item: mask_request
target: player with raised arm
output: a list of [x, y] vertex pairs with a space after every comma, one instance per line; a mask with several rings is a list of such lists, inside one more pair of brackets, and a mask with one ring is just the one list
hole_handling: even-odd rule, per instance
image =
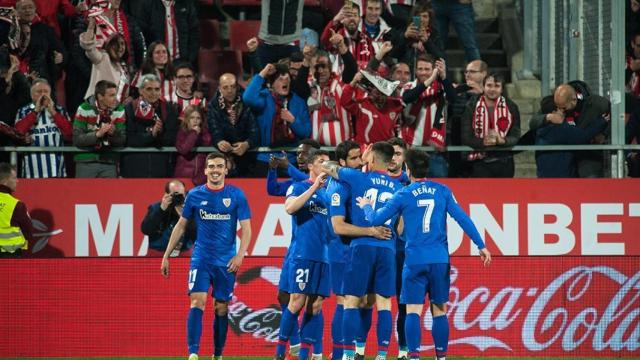
[[446, 304], [449, 297], [450, 277], [450, 263], [446, 227], [447, 214], [451, 215], [468, 235], [478, 248], [484, 265], [490, 265], [491, 256], [473, 222], [457, 203], [450, 189], [446, 186], [426, 179], [428, 168], [428, 157], [426, 153], [415, 150], [406, 150], [405, 161], [408, 167], [407, 172], [411, 180], [411, 184], [397, 192], [382, 206], [363, 196], [357, 199], [359, 206], [363, 209], [370, 224], [381, 224], [399, 215], [404, 218], [406, 237], [405, 263], [402, 276], [403, 283], [399, 302], [407, 305], [407, 314], [405, 329], [410, 359], [420, 359], [421, 334], [420, 317], [425, 297], [428, 293], [431, 305], [430, 309], [433, 317], [432, 334], [435, 347], [437, 360], [444, 360], [446, 356], [449, 332], [448, 322], [446, 314]]
[[291, 265], [289, 275], [289, 304], [283, 310], [280, 326], [279, 340], [276, 350], [276, 359], [284, 359], [287, 340], [290, 337], [299, 313], [304, 307], [305, 310], [300, 328], [301, 344], [299, 355], [300, 360], [308, 359], [310, 347], [322, 337], [322, 326], [323, 320], [321, 315], [322, 301], [330, 295], [330, 279], [327, 248], [329, 236], [328, 213], [328, 200], [324, 186], [326, 179], [326, 175], [322, 173], [322, 163], [329, 160], [329, 153], [323, 150], [313, 150], [309, 153], [307, 165], [309, 172], [308, 180], [293, 183], [286, 192], [285, 211], [292, 216], [292, 242], [296, 245], [290, 250], [289, 259]]
[[[345, 300], [343, 323], [344, 350], [343, 359], [348, 360], [354, 359], [355, 355], [354, 341], [359, 329], [359, 312], [358, 307], [361, 297], [367, 294], [375, 294], [378, 318], [377, 330], [378, 352], [376, 359], [385, 359], [391, 335], [391, 297], [396, 294], [395, 283], [395, 229], [391, 228], [393, 235], [390, 241], [377, 239], [373, 237], [354, 234], [334, 226], [334, 230], [340, 235], [354, 236], [350, 243], [351, 251], [351, 258], [345, 270], [344, 286]], [[323, 167], [325, 172], [349, 185], [352, 199], [348, 205], [351, 224], [356, 227], [365, 227], [370, 225], [354, 199], [364, 196], [375, 200], [380, 206], [401, 188], [400, 184], [389, 176], [387, 170], [394, 153], [393, 146], [384, 141], [373, 144], [367, 151], [368, 172], [340, 167], [334, 162], [325, 163]], [[396, 219], [391, 219], [386, 225], [392, 228], [396, 223]]]
[[[202, 319], [209, 288], [213, 284], [213, 297], [215, 301], [215, 317], [213, 325], [214, 360], [220, 359], [226, 340], [228, 325], [228, 303], [232, 297], [236, 274], [241, 265], [250, 242], [251, 236], [250, 211], [246, 198], [242, 190], [232, 185], [225, 185], [225, 177], [228, 171], [226, 157], [221, 153], [212, 153], [207, 156], [205, 172], [207, 179], [206, 183], [190, 191], [186, 197], [182, 215], [173, 230], [162, 261], [161, 272], [164, 277], [169, 277], [169, 256], [184, 232], [188, 220], [195, 218], [197, 229], [197, 238], [191, 259], [190, 270], [188, 276], [188, 291], [191, 305], [187, 322], [187, 337], [189, 360], [197, 360], [202, 329]], [[240, 246], [236, 254], [236, 228], [239, 221], [241, 228]]]

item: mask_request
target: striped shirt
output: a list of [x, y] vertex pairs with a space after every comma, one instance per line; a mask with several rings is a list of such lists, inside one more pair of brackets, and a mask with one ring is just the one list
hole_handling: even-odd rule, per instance
[[165, 8], [165, 43], [167, 46], [170, 56], [171, 60], [177, 60], [180, 56], [179, 50], [178, 35], [176, 21], [174, 2], [173, 0], [161, 0]]
[[[35, 123], [31, 125], [26, 133], [30, 136], [32, 142], [31, 146], [48, 147], [60, 147], [64, 146], [64, 142], [63, 137], [71, 135], [71, 123], [65, 109], [60, 106], [56, 105], [57, 116], [63, 116], [56, 119], [59, 121], [66, 121], [67, 125], [62, 129], [57, 125], [55, 120], [47, 110], [42, 110], [38, 115], [35, 111], [35, 104], [32, 103], [19, 110], [16, 119], [16, 128], [20, 129], [24, 127], [25, 123], [33, 121], [35, 116]], [[42, 178], [67, 177], [63, 154], [50, 152], [42, 153], [32, 153], [23, 154], [22, 178]]]
[[342, 142], [351, 138], [351, 121], [350, 114], [340, 104], [340, 100], [342, 93], [343, 84], [336, 76], [329, 80], [329, 85], [322, 88], [316, 83], [311, 83], [311, 96], [308, 100], [308, 104], [311, 111], [312, 138], [324, 146], [335, 146]]

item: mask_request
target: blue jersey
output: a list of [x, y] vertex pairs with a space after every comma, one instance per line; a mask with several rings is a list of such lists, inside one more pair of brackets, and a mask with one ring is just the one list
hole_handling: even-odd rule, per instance
[[[395, 176], [394, 175], [390, 175], [392, 179], [394, 179], [399, 182], [402, 186], [406, 186], [410, 184], [410, 179], [406, 172], [402, 171], [399, 175]], [[406, 231], [402, 232], [404, 233], [398, 235], [396, 241], [396, 251], [404, 252], [406, 246], [405, 239], [406, 235]]]
[[293, 179], [286, 180], [282, 182], [277, 182], [277, 169], [269, 168], [267, 176], [267, 193], [272, 196], [285, 196], [287, 190], [291, 184], [295, 181], [303, 181], [308, 178], [308, 174], [306, 174], [301, 171], [294, 166], [289, 163], [288, 170], [288, 174]]
[[221, 190], [211, 190], [205, 184], [190, 191], [186, 197], [182, 217], [195, 220], [197, 228], [197, 237], [191, 259], [194, 262], [212, 263], [218, 266], [226, 266], [231, 259], [236, 253], [236, 238], [237, 222], [250, 219], [250, 210], [244, 193], [238, 188], [232, 185], [225, 185]]
[[405, 264], [411, 265], [416, 264], [449, 263], [449, 256], [446, 226], [447, 213], [452, 216], [480, 249], [486, 247], [479, 233], [471, 220], [457, 203], [450, 189], [444, 185], [430, 181], [421, 181], [413, 183], [397, 192], [383, 207], [374, 211], [370, 205], [363, 207], [366, 215], [373, 225], [381, 224], [388, 219], [400, 214], [403, 216], [406, 237]]
[[350, 199], [349, 192], [350, 194], [349, 187], [341, 181], [329, 178], [326, 191], [327, 196], [330, 200], [329, 215], [329, 230], [331, 235], [329, 243], [329, 261], [333, 263], [347, 263], [349, 254], [348, 249], [348, 244], [351, 238], [338, 236], [334, 231], [331, 221], [331, 216], [344, 216], [347, 221], [348, 218], [346, 210], [345, 202]]
[[[347, 207], [350, 215], [350, 223], [356, 226], [363, 227], [368, 227], [372, 225], [366, 220], [364, 211], [358, 207], [356, 199], [359, 197], [366, 197], [375, 200], [376, 206], [381, 206], [392, 197], [393, 193], [399, 190], [401, 186], [398, 182], [385, 173], [371, 172], [363, 172], [359, 170], [347, 168], [340, 168], [338, 175], [340, 180], [348, 184], [351, 190], [351, 199]], [[357, 237], [352, 239], [351, 246], [366, 245], [389, 248], [395, 251], [395, 244], [397, 236], [395, 226], [397, 220], [397, 216], [395, 216], [385, 223], [392, 231], [393, 235], [390, 240], [380, 240], [373, 237]]]
[[[319, 188], [303, 206], [292, 215], [292, 243], [296, 243], [289, 257], [291, 259], [302, 259], [328, 263], [328, 248], [327, 248], [329, 236], [328, 213], [326, 193], [324, 188]], [[296, 197], [301, 195], [311, 187], [312, 184], [309, 180], [301, 182], [294, 182], [289, 188], [287, 192], [287, 197]]]

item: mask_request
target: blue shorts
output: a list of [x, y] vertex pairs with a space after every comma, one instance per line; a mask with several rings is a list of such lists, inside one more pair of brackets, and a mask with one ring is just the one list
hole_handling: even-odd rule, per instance
[[331, 280], [332, 292], [337, 295], [344, 295], [343, 286], [344, 277], [344, 273], [346, 265], [345, 263], [331, 262], [330, 264]]
[[405, 304], [424, 304], [425, 297], [428, 293], [430, 303], [437, 304], [443, 304], [447, 303], [449, 299], [450, 279], [450, 263], [438, 263], [436, 264], [427, 264], [405, 265], [402, 273], [403, 284], [400, 296], [400, 303]]
[[219, 301], [226, 302], [232, 298], [235, 281], [236, 273], [229, 273], [226, 266], [219, 266], [211, 264], [194, 264], [192, 261], [190, 268], [188, 280], [188, 293], [190, 294], [194, 292], [208, 292], [210, 286], [213, 287], [212, 297]]
[[279, 280], [278, 286], [278, 290], [284, 292], [289, 293], [290, 285], [289, 280], [289, 276], [291, 269], [291, 264], [292, 262], [287, 258], [286, 257], [283, 261], [282, 267]]
[[359, 245], [352, 248], [351, 256], [351, 260], [347, 265], [344, 279], [343, 288], [345, 295], [360, 296], [367, 294], [376, 294], [387, 297], [396, 296], [396, 290], [395, 286], [396, 280], [396, 263], [394, 251], [388, 248], [365, 245]]
[[401, 293], [402, 281], [402, 277], [405, 258], [405, 252], [404, 250], [402, 251], [396, 251], [396, 294], [400, 294]]
[[311, 295], [319, 295], [327, 298], [330, 294], [330, 275], [329, 264], [310, 260], [300, 259], [291, 260], [291, 266], [289, 274], [289, 293], [293, 293]]

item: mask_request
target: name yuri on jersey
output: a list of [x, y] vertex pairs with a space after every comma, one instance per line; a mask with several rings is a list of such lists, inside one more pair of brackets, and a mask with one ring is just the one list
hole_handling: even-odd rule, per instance
[[395, 187], [395, 183], [394, 182], [384, 178], [377, 177], [376, 177], [369, 178], [373, 185], [381, 185], [386, 186], [392, 189], [396, 188]]
[[228, 220], [232, 219], [230, 214], [210, 213], [209, 213], [202, 209], [200, 209], [199, 212], [201, 219], [206, 220]]

